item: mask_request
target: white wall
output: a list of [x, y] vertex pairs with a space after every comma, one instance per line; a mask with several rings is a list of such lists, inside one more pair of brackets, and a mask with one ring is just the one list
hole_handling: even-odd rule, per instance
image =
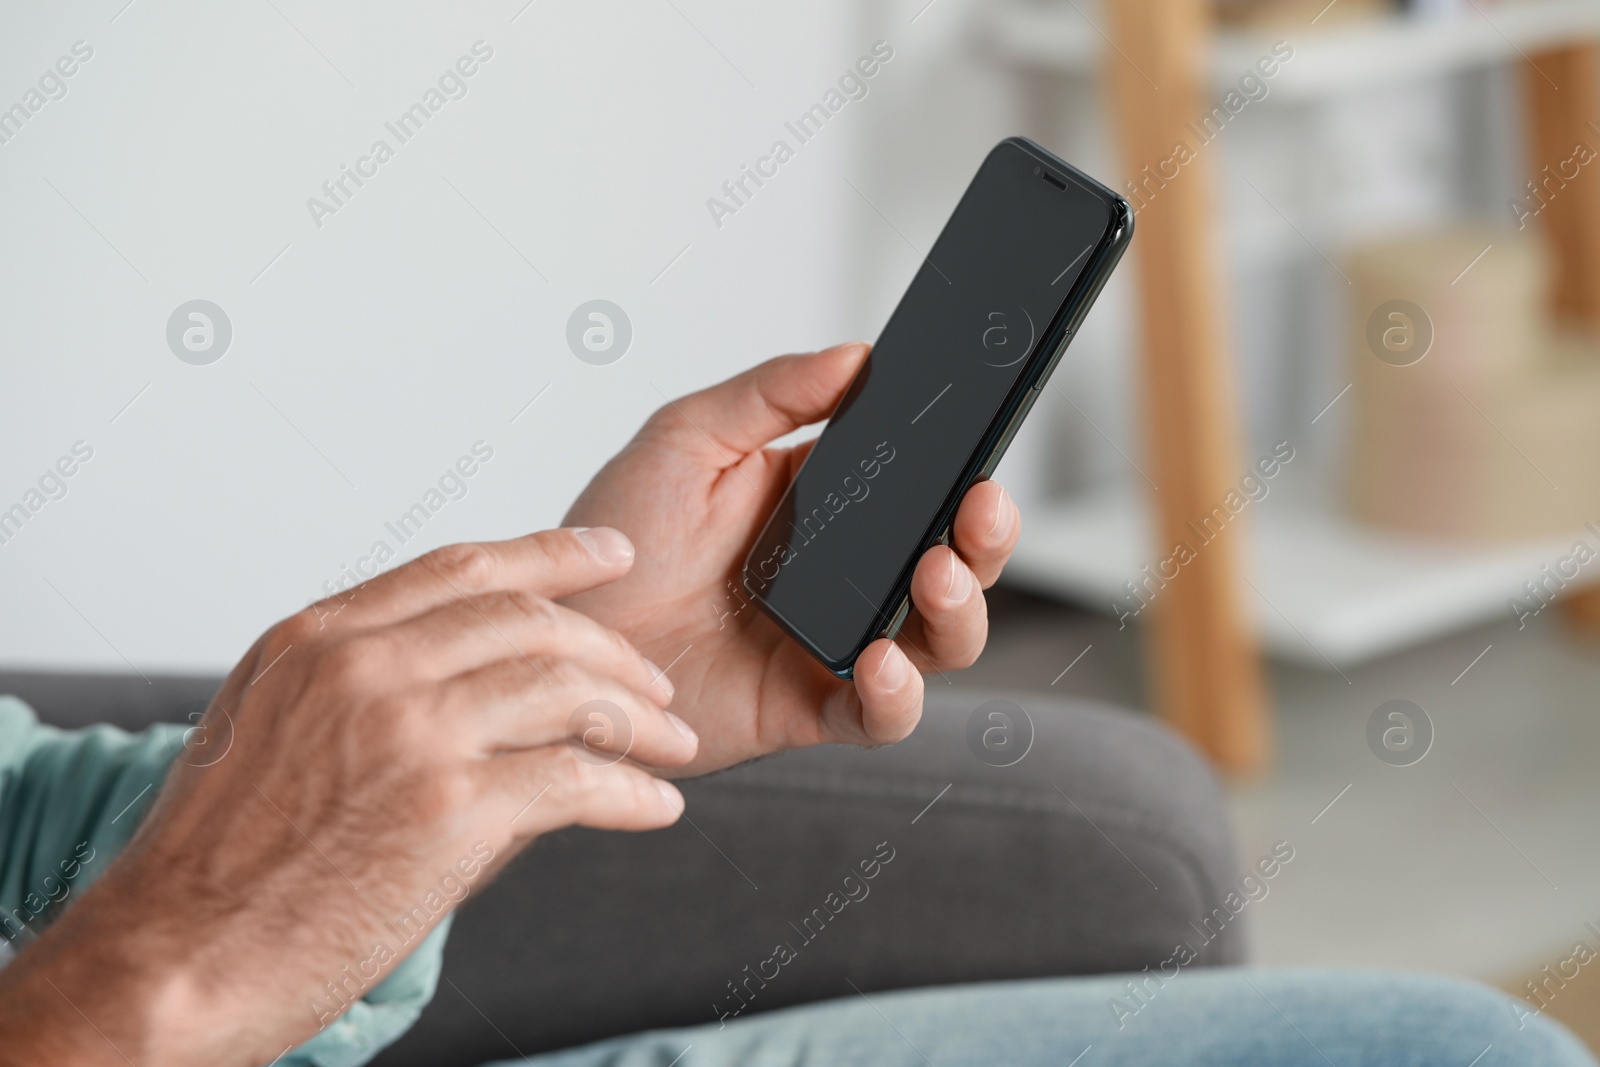
[[[86, 5], [11, 5], [0, 19], [0, 107], [21, 99], [37, 77], [81, 39], [94, 54], [0, 151], [0, 509], [22, 500], [48, 466], [82, 439], [95, 454], [0, 550], [0, 662], [7, 666], [223, 670], [271, 620], [302, 606], [380, 538], [398, 544], [382, 525], [416, 502], [475, 440], [490, 442], [495, 456], [401, 555], [457, 539], [504, 536], [553, 524], [588, 477], [659, 402], [771, 355], [876, 330], [848, 316], [850, 126], [879, 103], [875, 93], [849, 106], [739, 213], [716, 228], [704, 202], [752, 161], [873, 42], [843, 2], [759, 7], [722, 0], [537, 0], [442, 5], [358, 3], [331, 8], [296, 0], [219, 5], [152, 0], [97, 0]], [[563, 341], [568, 313], [596, 296], [621, 304], [634, 324], [633, 348], [611, 367], [580, 363]], [[232, 348], [209, 367], [180, 363], [165, 344], [167, 316], [193, 297], [216, 301], [233, 321]], [[383, 129], [480, 39], [494, 55], [407, 145]], [[305, 200], [383, 136], [396, 155], [318, 229]], [[511, 418], [547, 384], [550, 390], [513, 425]]]
[[[983, 0], [879, 0], [754, 6], [723, 0], [549, 0], [325, 9], [301, 0], [270, 0], [227, 9], [159, 0], [96, 0], [93, 10], [19, 9], [0, 16], [0, 107], [10, 106], [77, 40], [95, 53], [0, 151], [0, 309], [7, 344], [0, 368], [0, 512], [21, 501], [47, 467], [82, 439], [95, 455], [0, 551], [0, 666], [223, 670], [270, 621], [302, 606], [383, 541], [403, 559], [450, 540], [504, 536], [557, 523], [570, 498], [662, 399], [717, 380], [768, 355], [876, 334], [984, 153], [1003, 136], [1026, 132], [1113, 185], [1116, 171], [1092, 80], [1019, 75], [983, 46]], [[999, 474], [1026, 505], [1063, 488], [1129, 477], [1142, 448], [1133, 412], [1128, 269], [1109, 288]], [[580, 363], [564, 343], [568, 315], [594, 297], [621, 304], [635, 327], [629, 354], [610, 367]], [[197, 297], [217, 302], [233, 321], [233, 345], [219, 363], [191, 367], [169, 352], [164, 331], [174, 308]], [[785, 128], [880, 39], [895, 56], [815, 139], [801, 146]], [[480, 439], [496, 457], [406, 545], [385, 529]], [[481, 39], [494, 54], [407, 144], [384, 129]], [[719, 227], [706, 202], [783, 137], [796, 157]], [[317, 227], [306, 202], [382, 137], [396, 154]]]

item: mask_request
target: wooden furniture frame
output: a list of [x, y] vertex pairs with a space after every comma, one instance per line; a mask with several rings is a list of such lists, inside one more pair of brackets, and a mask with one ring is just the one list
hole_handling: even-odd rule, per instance
[[1237, 521], [1200, 546], [1189, 527], [1221, 503], [1240, 475], [1239, 424], [1225, 322], [1221, 262], [1213, 225], [1209, 159], [1203, 149], [1167, 179], [1175, 145], [1193, 141], [1186, 125], [1212, 106], [1203, 68], [1210, 15], [1210, 0], [1113, 0], [1110, 37], [1121, 58], [1108, 55], [1105, 63], [1124, 168], [1141, 190], [1133, 248], [1140, 290], [1142, 401], [1156, 489], [1155, 526], [1163, 552], [1184, 541], [1197, 551], [1152, 601], [1148, 651], [1157, 705], [1164, 717], [1226, 771], [1248, 774], [1261, 768], [1269, 756], [1268, 721], [1260, 657], [1243, 608]]
[[[1156, 487], [1153, 512], [1162, 552], [1191, 538], [1190, 525], [1217, 505], [1243, 468], [1220, 250], [1213, 224], [1211, 160], [1185, 126], [1213, 107], [1205, 67], [1211, 31], [1211, 0], [1108, 0], [1110, 45], [1104, 64], [1124, 169], [1141, 201], [1132, 255], [1137, 259], [1141, 317], [1141, 398]], [[1227, 772], [1251, 774], [1270, 759], [1269, 721], [1261, 660], [1243, 605], [1255, 592], [1241, 572], [1238, 522], [1202, 547], [1152, 603], [1149, 654], [1157, 706], [1165, 718]], [[1584, 40], [1534, 52], [1521, 67], [1532, 181], [1543, 184], [1580, 142], [1600, 150], [1600, 47]], [[1600, 162], [1559, 183], [1540, 216], [1555, 262], [1554, 314], [1565, 323], [1600, 334]], [[1579, 594], [1567, 605], [1569, 619], [1600, 629], [1600, 589]], [[1198, 149], [1171, 174], [1175, 147]]]
[[[1551, 312], [1564, 327], [1584, 330], [1600, 339], [1600, 174], [1600, 162], [1586, 163], [1570, 181], [1560, 171], [1571, 169], [1575, 146], [1583, 144], [1600, 150], [1600, 49], [1590, 43], [1535, 53], [1523, 67], [1521, 79], [1528, 122], [1528, 169], [1530, 180], [1548, 200], [1537, 217], [1551, 249], [1555, 272]], [[1600, 633], [1600, 589], [1590, 588], [1567, 597], [1562, 606], [1568, 623], [1591, 633]]]

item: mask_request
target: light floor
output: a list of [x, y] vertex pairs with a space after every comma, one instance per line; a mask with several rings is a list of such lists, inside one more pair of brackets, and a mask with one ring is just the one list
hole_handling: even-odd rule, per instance
[[[1230, 787], [1243, 864], [1285, 839], [1295, 847], [1297, 857], [1271, 885], [1269, 897], [1250, 907], [1256, 960], [1265, 964], [1373, 967], [1452, 972], [1516, 989], [1523, 978], [1567, 958], [1581, 939], [1600, 954], [1600, 938], [1583, 924], [1600, 922], [1600, 646], [1547, 613], [1519, 632], [1508, 611], [1507, 621], [1452, 636], [1339, 674], [1280, 664], [1271, 665], [1277, 756], [1268, 773]], [[1090, 696], [1136, 708], [1146, 707], [1139, 632], [1118, 629], [1113, 621], [1003, 590], [995, 597], [990, 648], [978, 665], [951, 678], [952, 685]], [[1365, 726], [1374, 709], [1393, 698], [1409, 700], [1425, 709], [1436, 731], [1431, 751], [1411, 767], [1390, 767], [1368, 749]], [[1551, 1012], [1579, 1028], [1600, 1027], [1599, 959], [1551, 1002]]]

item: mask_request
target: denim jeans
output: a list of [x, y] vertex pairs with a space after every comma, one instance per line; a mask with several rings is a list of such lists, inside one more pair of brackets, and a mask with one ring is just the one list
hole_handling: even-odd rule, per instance
[[533, 1063], [537, 1067], [919, 1067], [1322, 1067], [1507, 1067], [1511, 1065], [1594, 1066], [1595, 1060], [1568, 1031], [1501, 993], [1455, 978], [1370, 972], [1212, 969], [1180, 973], [1162, 984], [1144, 975], [1130, 992], [1130, 976], [1046, 979], [864, 994], [847, 990], [839, 1000], [745, 1016], [725, 1023], [635, 1035], [501, 1065]]

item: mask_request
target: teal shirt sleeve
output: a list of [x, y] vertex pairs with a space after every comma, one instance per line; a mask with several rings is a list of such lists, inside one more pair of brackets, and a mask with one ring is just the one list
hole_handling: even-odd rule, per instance
[[[0, 964], [29, 942], [102, 873], [130, 839], [161, 786], [170, 765], [183, 746], [185, 726], [156, 725], [136, 735], [105, 725], [70, 732], [40, 724], [30, 707], [13, 697], [0, 696], [0, 933]], [[305, 1044], [281, 1057], [278, 1067], [353, 1067], [364, 1063], [410, 1028], [437, 988], [449, 916], [381, 984]]]

